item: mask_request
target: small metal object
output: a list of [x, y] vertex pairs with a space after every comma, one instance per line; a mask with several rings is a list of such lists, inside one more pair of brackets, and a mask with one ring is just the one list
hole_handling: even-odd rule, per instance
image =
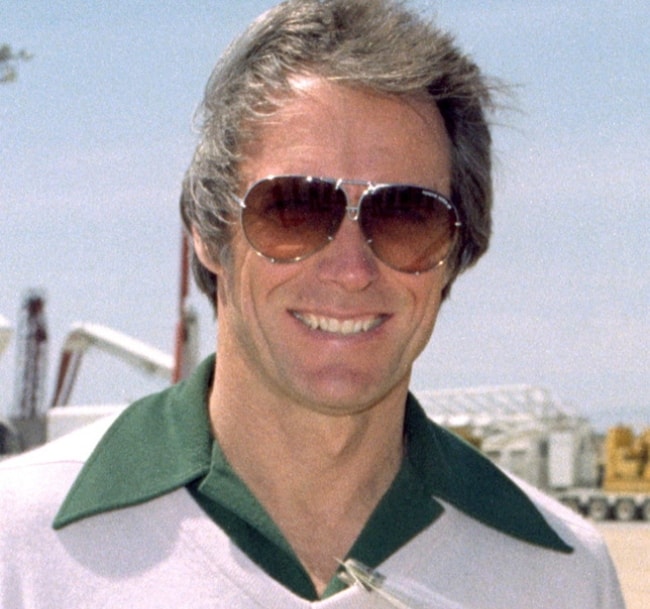
[[376, 593], [391, 605], [399, 609], [415, 609], [413, 605], [408, 604], [384, 588], [386, 577], [379, 572], [370, 568], [359, 561], [352, 559], [348, 559], [343, 562], [339, 561], [343, 569], [338, 575], [339, 579], [349, 585], [357, 585], [369, 593]]

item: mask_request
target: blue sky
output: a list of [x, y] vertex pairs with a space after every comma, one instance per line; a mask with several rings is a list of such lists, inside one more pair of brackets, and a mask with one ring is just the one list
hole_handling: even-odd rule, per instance
[[[514, 85], [514, 106], [497, 116], [495, 130], [496, 174], [495, 232], [491, 250], [477, 267], [459, 279], [442, 312], [431, 344], [415, 366], [413, 384], [417, 389], [522, 383], [546, 386], [562, 401], [602, 425], [620, 421], [650, 424], [649, 212], [650, 176], [650, 45], [647, 34], [650, 6], [640, 1], [543, 2], [444, 0], [414, 3], [437, 16], [485, 71]], [[74, 321], [88, 321], [107, 325], [171, 352], [177, 304], [180, 226], [177, 210], [180, 181], [196, 141], [191, 120], [212, 66], [229, 40], [253, 17], [274, 3], [260, 0], [120, 1], [93, 3], [85, 1], [5, 0], [0, 5], [0, 41], [31, 51], [35, 58], [21, 66], [18, 82], [0, 87], [0, 313], [15, 324], [23, 291], [36, 286], [47, 292], [51, 368], [55, 367], [64, 336]], [[159, 386], [100, 353], [91, 353], [82, 369], [74, 401], [122, 402]], [[10, 348], [0, 360], [0, 410], [13, 399], [14, 354]], [[208, 307], [195, 290], [192, 299], [200, 314], [204, 354], [213, 348], [215, 330]]]

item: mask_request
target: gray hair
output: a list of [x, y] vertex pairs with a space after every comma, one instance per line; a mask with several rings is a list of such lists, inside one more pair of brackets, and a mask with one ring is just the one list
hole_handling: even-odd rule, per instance
[[[239, 218], [239, 206], [233, 197], [241, 187], [238, 170], [244, 145], [255, 137], [254, 129], [292, 95], [290, 80], [297, 75], [314, 75], [348, 85], [397, 96], [428, 95], [442, 115], [451, 144], [451, 200], [458, 210], [462, 224], [459, 242], [449, 258], [450, 280], [442, 295], [446, 297], [456, 276], [474, 263], [487, 250], [491, 229], [492, 186], [491, 179], [491, 138], [485, 112], [493, 110], [493, 87], [470, 58], [457, 48], [452, 37], [398, 0], [287, 0], [256, 19], [228, 48], [216, 66], [208, 82], [201, 110], [202, 119], [200, 140], [183, 185], [181, 212], [186, 228], [196, 230], [216, 262], [228, 264], [233, 223]], [[193, 255], [192, 266], [197, 284], [216, 306], [216, 277]]]

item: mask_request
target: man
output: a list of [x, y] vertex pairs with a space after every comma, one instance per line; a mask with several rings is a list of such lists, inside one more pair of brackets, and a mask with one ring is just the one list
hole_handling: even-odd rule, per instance
[[67, 440], [8, 463], [2, 483], [13, 507], [2, 526], [2, 607], [342, 607], [622, 608], [617, 579], [603, 543], [586, 523], [535, 491], [515, 483], [460, 440], [429, 422], [408, 389], [412, 364], [430, 339], [439, 309], [456, 276], [486, 251], [490, 227], [490, 139], [485, 117], [492, 91], [474, 64], [447, 37], [396, 2], [372, 0], [290, 0], [258, 19], [229, 50], [213, 73], [206, 92], [202, 136], [184, 186], [181, 212], [194, 241], [194, 273], [219, 315], [217, 350], [186, 382], [133, 405], [114, 423], [88, 459], [97, 431], [80, 432], [88, 451]]

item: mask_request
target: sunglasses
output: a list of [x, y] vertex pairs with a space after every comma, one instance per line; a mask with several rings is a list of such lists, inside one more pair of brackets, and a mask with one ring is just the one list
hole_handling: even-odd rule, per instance
[[[415, 274], [427, 271], [443, 264], [454, 246], [461, 225], [456, 209], [445, 197], [434, 191], [421, 187], [403, 184], [375, 184], [365, 181], [290, 175], [266, 177], [254, 183], [242, 199], [236, 198], [242, 208], [241, 219], [243, 231], [249, 243], [257, 253], [274, 262], [294, 262], [302, 260], [322, 249], [334, 239], [346, 215], [358, 223], [368, 245], [376, 257], [391, 268], [402, 272]], [[366, 186], [355, 207], [350, 205], [343, 185], [357, 185]]]

